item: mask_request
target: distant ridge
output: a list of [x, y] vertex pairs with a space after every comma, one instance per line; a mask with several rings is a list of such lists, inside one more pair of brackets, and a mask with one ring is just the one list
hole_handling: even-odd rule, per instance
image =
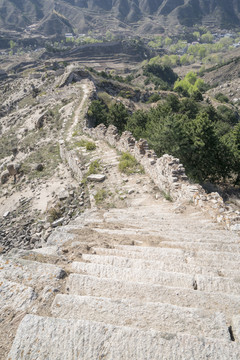
[[145, 31], [152, 32], [156, 32], [160, 31], [162, 27], [169, 27], [178, 25], [191, 26], [195, 24], [225, 28], [230, 28], [236, 26], [240, 26], [240, 0], [128, 0], [61, 0], [57, 1], [53, 0], [2, 0], [0, 8], [0, 29], [9, 30], [23, 31], [29, 26], [35, 24], [35, 30], [44, 35], [62, 34], [73, 29], [79, 32], [83, 32], [96, 29], [104, 31], [108, 29], [121, 30], [134, 28], [138, 33]]

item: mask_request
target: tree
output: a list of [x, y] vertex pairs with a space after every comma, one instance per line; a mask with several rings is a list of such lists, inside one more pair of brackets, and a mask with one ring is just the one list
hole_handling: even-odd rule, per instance
[[199, 31], [195, 31], [194, 33], [193, 31], [193, 35], [196, 40], [199, 40], [200, 38], [200, 32]]
[[212, 43], [214, 38], [212, 34], [208, 31], [208, 32], [202, 35], [201, 37], [201, 41], [204, 43]]
[[128, 120], [125, 129], [126, 130], [130, 131], [137, 140], [143, 137], [145, 137], [145, 131], [146, 125], [148, 121], [148, 114], [145, 112], [141, 110], [137, 110]]
[[196, 73], [192, 72], [189, 72], [182, 80], [178, 79], [175, 83], [174, 86], [174, 90], [175, 90], [180, 93], [184, 94], [188, 93], [190, 95], [197, 91], [204, 91], [206, 90], [206, 86], [203, 80], [197, 77]]
[[108, 115], [107, 120], [108, 125], [112, 124], [113, 125], [117, 127], [120, 132], [123, 132], [128, 119], [129, 114], [125, 107], [122, 103], [116, 103], [110, 106]]
[[102, 123], [106, 125], [107, 123], [108, 111], [107, 107], [102, 101], [98, 100], [93, 100], [87, 112], [88, 118], [92, 126], [96, 126]]
[[172, 44], [172, 39], [170, 37], [166, 37], [164, 41], [166, 46], [168, 46]]

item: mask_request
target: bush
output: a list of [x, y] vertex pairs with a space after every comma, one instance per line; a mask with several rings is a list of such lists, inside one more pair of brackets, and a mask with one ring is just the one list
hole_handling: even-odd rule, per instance
[[96, 144], [94, 142], [88, 141], [84, 139], [81, 139], [81, 140], [74, 143], [75, 146], [84, 147], [87, 149], [85, 150], [92, 151], [96, 149]]
[[215, 99], [222, 103], [227, 103], [229, 102], [229, 98], [227, 96], [222, 93], [219, 93], [215, 95]]
[[95, 160], [92, 162], [91, 163], [88, 170], [87, 175], [88, 176], [92, 174], [97, 174], [99, 173], [101, 169], [101, 165], [99, 161], [100, 160]]
[[160, 100], [161, 98], [159, 94], [155, 93], [156, 94], [152, 94], [149, 98], [147, 102], [148, 103], [154, 103]]
[[85, 148], [86, 146], [86, 150], [91, 151], [95, 150], [96, 148], [96, 144], [93, 142], [88, 141], [88, 143], [87, 141]]
[[142, 173], [144, 172], [143, 168], [131, 154], [127, 153], [123, 153], [120, 159], [119, 164], [119, 168], [120, 172], [124, 173], [128, 175], [136, 173]]

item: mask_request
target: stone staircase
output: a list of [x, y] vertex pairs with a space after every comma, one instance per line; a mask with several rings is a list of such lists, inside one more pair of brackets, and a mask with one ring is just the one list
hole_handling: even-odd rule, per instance
[[[118, 172], [119, 154], [100, 139], [95, 150], [90, 154], [86, 153], [89, 162], [100, 159], [102, 171], [106, 177], [104, 183], [89, 184], [89, 195], [92, 207], [68, 225], [56, 228], [41, 248], [32, 250], [13, 249], [9, 254], [0, 256], [0, 360], [98, 360], [102, 359], [117, 360], [230, 360], [240, 360], [240, 251], [238, 234], [225, 230], [192, 204], [167, 202], [145, 174], [123, 175]], [[110, 198], [100, 206], [95, 202], [95, 194], [104, 189]], [[109, 207], [111, 201], [115, 207]]]
[[89, 210], [71, 224], [57, 229], [51, 235], [46, 245], [40, 249], [28, 251], [15, 249], [7, 256], [1, 257], [0, 290], [0, 305], [2, 314], [1, 332], [7, 330], [8, 337], [5, 336], [5, 347], [1, 344], [1, 359], [15, 360], [100, 359], [178, 359], [217, 359], [236, 360], [240, 358], [240, 299], [239, 238], [237, 234], [224, 230], [191, 205], [186, 205], [182, 211], [173, 203], [161, 199], [146, 205], [137, 205], [126, 208], [102, 210]]

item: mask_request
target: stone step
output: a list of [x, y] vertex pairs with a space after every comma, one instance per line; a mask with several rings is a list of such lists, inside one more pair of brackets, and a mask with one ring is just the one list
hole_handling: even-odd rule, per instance
[[217, 338], [224, 340], [229, 340], [229, 333], [227, 324], [224, 313], [213, 313], [201, 309], [191, 308], [186, 308], [168, 304], [156, 303], [150, 302], [144, 303], [139, 301], [124, 299], [115, 300], [107, 298], [99, 298], [88, 296], [66, 295], [58, 294], [55, 298], [51, 310], [54, 317], [73, 319], [82, 319], [94, 321], [104, 322], [118, 326], [129, 326], [147, 330], [152, 329], [158, 331], [174, 333], [185, 333], [197, 336], [201, 336]]
[[113, 266], [94, 263], [74, 262], [70, 266], [71, 272], [81, 273], [90, 275], [100, 277], [133, 282], [147, 282], [153, 284], [159, 284], [167, 286], [187, 288], [202, 291], [224, 292], [237, 295], [240, 295], [240, 283], [238, 278], [224, 278], [219, 276], [217, 277], [196, 274], [190, 275], [182, 273], [161, 271], [157, 270], [143, 270], [135, 268], [122, 268]]
[[231, 360], [240, 359], [240, 346], [235, 342], [204, 338], [198, 338], [191, 335], [181, 334], [177, 334], [173, 335], [154, 331], [145, 331], [124, 327], [118, 327], [101, 323], [79, 320], [73, 320], [59, 319], [30, 315], [26, 315], [18, 328], [16, 336], [7, 360], [31, 360], [35, 359], [40, 360], [91, 360], [95, 359], [118, 360], [158, 360], [162, 359], [175, 360], [207, 360]]
[[[186, 250], [185, 252], [183, 249], [183, 254], [201, 258], [201, 260], [206, 258], [207, 259], [211, 258], [211, 259], [215, 261], [219, 261], [222, 260], [231, 262], [231, 261], [235, 262], [240, 261], [240, 254], [238, 253], [232, 253], [220, 251], [210, 251], [206, 250], [202, 251], [201, 250], [197, 251], [190, 251]], [[151, 255], [155, 254], [171, 256], [171, 254], [180, 253], [181, 249], [170, 248], [152, 247], [137, 246], [119, 245], [115, 245], [115, 249], [132, 251], [143, 253], [147, 253]]]
[[240, 296], [224, 294], [219, 295], [219, 293], [205, 292], [188, 289], [184, 289], [177, 287], [169, 287], [161, 285], [153, 285], [146, 283], [135, 282], [136, 283], [104, 278], [100, 278], [91, 276], [76, 274], [70, 274], [67, 281], [66, 287], [68, 290], [69, 294], [85, 296], [106, 297], [114, 299], [138, 299], [142, 301], [167, 303], [179, 306], [201, 308], [206, 310], [221, 311], [230, 315], [239, 313], [240, 309]]
[[82, 259], [87, 262], [109, 265], [119, 267], [130, 268], [145, 269], [158, 270], [170, 272], [177, 272], [191, 274], [199, 274], [213, 276], [218, 276], [229, 277], [233, 278], [236, 277], [240, 277], [240, 270], [229, 270], [227, 266], [227, 268], [221, 268], [206, 266], [197, 265], [192, 261], [187, 263], [184, 261], [177, 259], [174, 261], [168, 261], [167, 259], [163, 261], [155, 261], [129, 258], [121, 256], [107, 255], [100, 255], [82, 254]]
[[70, 266], [70, 270], [75, 273], [80, 273], [100, 277], [133, 282], [147, 282], [151, 284], [160, 284], [168, 286], [172, 286], [193, 289], [195, 280], [194, 276], [186, 274], [153, 270], [155, 271], [147, 270], [142, 270], [135, 268], [130, 269], [126, 268], [127, 269], [107, 265], [91, 263], [77, 262], [73, 262]]
[[186, 241], [162, 241], [159, 245], [162, 247], [172, 248], [176, 248], [195, 251], [214, 251], [223, 252], [240, 253], [240, 245], [238, 244], [228, 244], [224, 243], [224, 244], [217, 242], [205, 243]]
[[[146, 251], [138, 251], [124, 250], [104, 248], [94, 248], [95, 253], [99, 255], [112, 255], [121, 257], [125, 257], [135, 259], [140, 259], [154, 261], [175, 262], [184, 262], [188, 264], [193, 264], [203, 266], [207, 266], [215, 268], [227, 268], [230, 270], [239, 270], [239, 261], [229, 261], [222, 259], [219, 257], [218, 261], [209, 255], [209, 258], [205, 257], [205, 258], [196, 257], [194, 252], [189, 252], [179, 249], [169, 249], [161, 248], [161, 252], [157, 251], [154, 253]], [[136, 246], [130, 246], [130, 249], [138, 247]], [[147, 247], [144, 248], [147, 249]]]
[[195, 275], [195, 288], [201, 291], [210, 291], [226, 293], [238, 295], [240, 294], [240, 278], [231, 278], [215, 277], [200, 275]]
[[0, 308], [2, 312], [4, 309], [8, 309], [12, 308], [16, 312], [25, 310], [29, 308], [34, 304], [34, 300], [37, 298], [37, 294], [35, 292], [31, 287], [16, 283], [2, 278], [1, 273], [0, 274]]
[[60, 279], [64, 278], [66, 275], [65, 271], [61, 268], [57, 266], [51, 264], [32, 261], [21, 259], [9, 259], [5, 257], [0, 257], [0, 263], [1, 277], [11, 281], [19, 282], [25, 284], [25, 285], [34, 287], [40, 283], [44, 285], [57, 283]]
[[124, 225], [124, 228], [131, 228], [133, 224], [140, 234], [142, 231], [149, 232], [154, 235], [171, 241], [173, 239], [177, 240], [207, 242], [216, 242], [229, 244], [230, 243], [239, 243], [239, 238], [237, 234], [231, 233], [228, 231], [219, 229], [218, 226], [211, 221], [199, 218], [191, 218], [191, 213], [188, 217], [188, 221], [187, 225], [185, 215], [174, 214], [174, 208], [166, 209], [163, 203], [151, 211], [151, 207], [142, 207], [142, 209], [138, 208], [132, 211], [128, 208], [125, 214], [122, 210], [116, 209], [111, 210], [107, 213], [104, 214], [104, 216], [106, 223], [120, 223]]

